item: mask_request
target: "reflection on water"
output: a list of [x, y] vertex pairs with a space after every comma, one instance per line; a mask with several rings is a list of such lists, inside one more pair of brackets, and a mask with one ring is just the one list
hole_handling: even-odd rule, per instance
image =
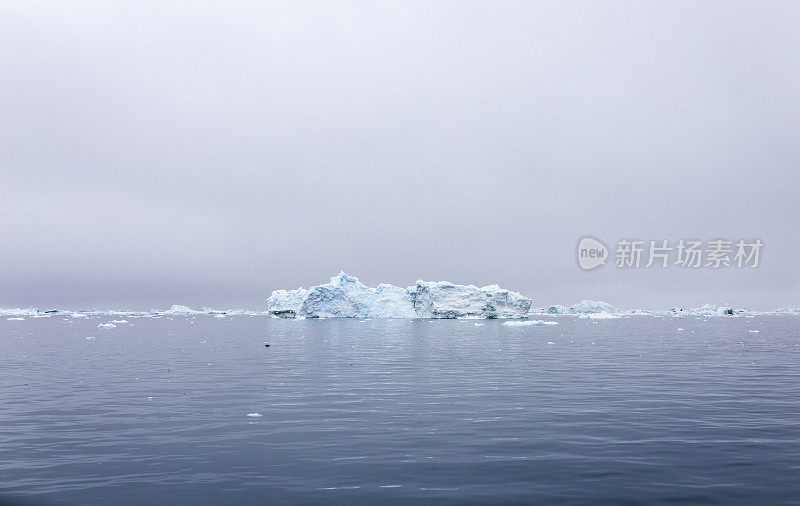
[[0, 412], [0, 497], [21, 498], [34, 503], [162, 503], [174, 500], [200, 503], [265, 501], [315, 503], [388, 502], [619, 502], [627, 500], [738, 503], [796, 501], [800, 494], [800, 318], [784, 317], [682, 319], [642, 317], [597, 321], [558, 317], [559, 326], [507, 327], [500, 322], [377, 320], [283, 320], [246, 316], [222, 319], [201, 317], [128, 318], [114, 328], [97, 328], [105, 319], [66, 320], [59, 317], [0, 322], [2, 405]]

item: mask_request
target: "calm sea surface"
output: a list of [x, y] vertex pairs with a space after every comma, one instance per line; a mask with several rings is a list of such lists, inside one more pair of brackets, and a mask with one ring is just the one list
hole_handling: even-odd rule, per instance
[[117, 318], [76, 319], [57, 317], [0, 322], [0, 503], [45, 504], [442, 503], [594, 503], [800, 504], [800, 318], [785, 316], [686, 318], [637, 317], [598, 321], [556, 316], [559, 326], [509, 328], [500, 321], [432, 321], [284, 320], [248, 316], [132, 318], [108, 330], [97, 325]]

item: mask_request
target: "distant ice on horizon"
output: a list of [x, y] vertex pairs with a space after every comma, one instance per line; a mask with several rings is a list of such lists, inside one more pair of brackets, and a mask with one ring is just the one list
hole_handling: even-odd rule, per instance
[[22, 308], [0, 308], [0, 315], [10, 321], [23, 321], [27, 318], [48, 318], [54, 316], [76, 319], [113, 317], [112, 323], [123, 323], [125, 318], [195, 317], [210, 316], [221, 318], [228, 316], [265, 316], [300, 319], [308, 317], [319, 319], [348, 317], [384, 319], [388, 318], [431, 319], [453, 318], [462, 319], [521, 319], [545, 316], [563, 317], [568, 316], [600, 320], [635, 316], [704, 317], [726, 317], [768, 315], [787, 315], [800, 316], [800, 307], [783, 307], [770, 311], [756, 311], [724, 305], [706, 304], [700, 307], [680, 308], [673, 307], [666, 310], [622, 310], [606, 302], [584, 299], [570, 306], [556, 305], [532, 308], [531, 299], [493, 284], [479, 288], [473, 285], [457, 285], [452, 283], [419, 281], [406, 289], [384, 283], [375, 288], [366, 287], [354, 277], [341, 272], [328, 283], [307, 289], [275, 290], [269, 298], [266, 312], [243, 309], [219, 310], [207, 307], [197, 310], [185, 305], [176, 304], [165, 310], [151, 309], [147, 311], [84, 309], [60, 309], [40, 310], [34, 307]]

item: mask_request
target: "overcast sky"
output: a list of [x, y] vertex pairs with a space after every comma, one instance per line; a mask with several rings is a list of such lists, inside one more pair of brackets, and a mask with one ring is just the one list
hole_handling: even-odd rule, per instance
[[[384, 281], [407, 287], [419, 278], [478, 284], [498, 283], [532, 297], [536, 306], [594, 298], [623, 307], [661, 308], [726, 302], [760, 309], [800, 305], [800, 2], [278, 2], [4, 2], [0, 3], [0, 234], [0, 306], [139, 308], [185, 305], [262, 309], [271, 290], [320, 284], [342, 269], [373, 285]], [[576, 242], [589, 233], [612, 245], [620, 239], [761, 239], [765, 245], [757, 269], [601, 268], [585, 273], [576, 262]]]

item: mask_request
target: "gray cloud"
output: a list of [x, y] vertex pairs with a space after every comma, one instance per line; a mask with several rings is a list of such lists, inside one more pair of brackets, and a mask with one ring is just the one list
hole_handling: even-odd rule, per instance
[[[0, 231], [7, 242], [0, 252], [0, 305], [147, 307], [177, 303], [258, 308], [272, 289], [320, 283], [342, 268], [370, 283], [385, 281], [406, 286], [419, 278], [501, 284], [532, 296], [536, 304], [569, 303], [583, 297], [600, 298], [624, 307], [661, 307], [717, 301], [762, 308], [800, 304], [798, 253], [800, 133], [800, 7], [793, 3], [668, 2], [538, 3], [525, 2], [149, 3], [96, 2], [6, 2], [0, 9], [0, 168]], [[605, 239], [761, 238], [766, 244], [759, 269], [687, 272], [674, 269], [579, 271], [574, 246], [584, 233]]]

